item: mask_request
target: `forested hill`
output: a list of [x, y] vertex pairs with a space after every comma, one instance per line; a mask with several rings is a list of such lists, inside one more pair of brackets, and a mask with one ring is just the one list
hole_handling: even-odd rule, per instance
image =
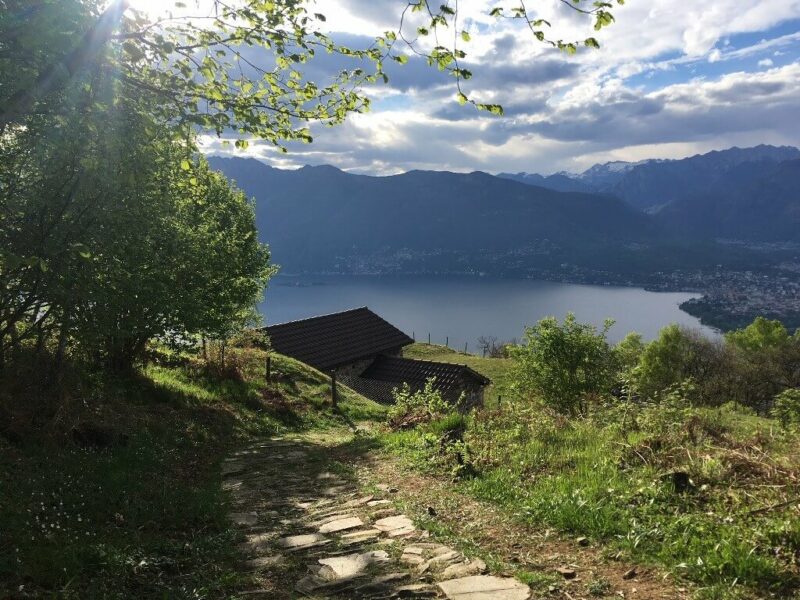
[[376, 177], [349, 174], [330, 166], [306, 167], [296, 170], [279, 170], [252, 159], [211, 157], [210, 162], [257, 200], [257, 221], [261, 237], [270, 243], [275, 261], [289, 270], [354, 269], [361, 260], [391, 270], [410, 262], [425, 270], [478, 270], [502, 263], [505, 269], [530, 260], [548, 266], [626, 244], [648, 242], [660, 237], [653, 220], [610, 195], [558, 192], [477, 172], [466, 174], [432, 171], [413, 171], [396, 176]]

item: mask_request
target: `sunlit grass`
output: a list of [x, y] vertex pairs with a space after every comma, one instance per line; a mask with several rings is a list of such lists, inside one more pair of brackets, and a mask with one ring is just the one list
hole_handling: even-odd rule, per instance
[[[456, 491], [497, 506], [513, 518], [534, 527], [554, 528], [571, 536], [587, 536], [613, 553], [617, 552], [639, 562], [656, 565], [677, 577], [698, 584], [703, 598], [750, 598], [768, 594], [790, 594], [800, 589], [800, 579], [793, 558], [800, 549], [800, 528], [796, 503], [781, 508], [753, 513], [793, 494], [787, 487], [798, 469], [796, 437], [777, 431], [775, 422], [733, 407], [698, 409], [687, 423], [702, 433], [681, 430], [668, 439], [640, 430], [622, 429], [606, 420], [550, 418], [533, 409], [509, 414], [505, 408], [472, 415], [465, 438], [478, 475], [455, 483]], [[436, 424], [412, 430], [388, 433], [383, 439], [384, 447], [414, 468], [441, 477], [450, 477], [450, 457], [443, 452]], [[675, 491], [669, 473], [686, 470], [693, 482], [693, 488], [684, 494]], [[637, 457], [635, 448], [648, 455]]]

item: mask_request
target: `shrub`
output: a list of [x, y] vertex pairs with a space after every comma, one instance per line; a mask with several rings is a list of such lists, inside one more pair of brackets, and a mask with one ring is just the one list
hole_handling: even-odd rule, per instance
[[599, 396], [609, 392], [615, 375], [614, 356], [606, 338], [613, 321], [607, 319], [602, 330], [598, 331], [594, 326], [577, 322], [574, 314], [568, 313], [562, 325], [554, 318], [550, 317], [540, 320], [535, 326], [526, 328], [524, 344], [511, 349], [511, 355], [515, 362], [513, 377], [515, 386], [522, 392], [538, 395], [546, 405], [562, 413], [573, 415], [586, 412], [586, 399], [590, 396]]
[[758, 317], [746, 328], [728, 333], [725, 337], [726, 342], [736, 359], [736, 368], [731, 370], [729, 376], [736, 380], [737, 392], [737, 400], [757, 410], [763, 414], [768, 413], [774, 399], [783, 389], [800, 386], [800, 336], [790, 337], [788, 332], [779, 321], [773, 321]]
[[630, 372], [638, 365], [645, 348], [645, 345], [640, 334], [636, 332], [629, 332], [614, 348], [617, 364], [621, 374], [625, 374]]
[[696, 394], [696, 388], [691, 380], [685, 380], [658, 394], [655, 402], [642, 411], [638, 417], [637, 422], [643, 430], [649, 433], [661, 436], [671, 436], [684, 429], [686, 423], [692, 413], [691, 400]]
[[662, 329], [658, 338], [645, 347], [638, 365], [633, 373], [633, 385], [638, 393], [646, 399], [656, 399], [688, 379], [694, 381], [693, 394], [687, 398], [690, 402], [716, 405], [739, 399], [740, 390], [737, 381], [737, 375], [741, 370], [741, 363], [737, 363], [737, 357], [722, 343], [708, 339], [699, 332], [674, 324]]
[[440, 391], [435, 388], [435, 378], [429, 378], [422, 389], [413, 392], [408, 384], [404, 383], [402, 387], [393, 391], [395, 403], [389, 413], [389, 424], [394, 428], [406, 428], [429, 422], [433, 419], [447, 413], [451, 407], [443, 398]]
[[773, 417], [777, 419], [786, 427], [792, 427], [800, 425], [800, 388], [794, 388], [785, 390], [776, 396], [771, 413]]

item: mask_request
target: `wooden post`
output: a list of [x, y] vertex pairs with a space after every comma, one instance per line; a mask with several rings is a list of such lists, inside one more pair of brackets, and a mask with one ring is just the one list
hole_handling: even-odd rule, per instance
[[331, 384], [332, 404], [335, 409], [338, 404], [337, 391], [336, 378], [336, 374], [335, 370], [331, 370]]
[[446, 347], [449, 348], [449, 336], [446, 336]]
[[465, 341], [464, 354], [467, 354], [468, 353], [467, 346], [468, 348], [468, 343], [466, 342]]
[[430, 331], [428, 334], [428, 345], [430, 345], [431, 341]]
[[266, 380], [269, 384], [271, 381], [271, 355], [268, 354], [266, 358]]
[[415, 337], [415, 333], [416, 332], [412, 331], [412, 339], [415, 343], [416, 340]]

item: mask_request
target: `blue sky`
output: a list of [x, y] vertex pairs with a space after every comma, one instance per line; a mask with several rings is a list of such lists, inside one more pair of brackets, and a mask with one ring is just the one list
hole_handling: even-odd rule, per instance
[[[461, 25], [472, 33], [467, 59], [475, 75], [469, 90], [476, 98], [503, 104], [507, 116], [492, 117], [455, 103], [452, 82], [413, 57], [406, 66], [390, 70], [390, 83], [369, 89], [374, 109], [336, 128], [313, 127], [314, 144], [293, 146], [288, 156], [279, 154], [267, 144], [251, 143], [246, 154], [284, 168], [327, 163], [356, 172], [386, 174], [415, 169], [552, 172], [582, 170], [597, 162], [651, 158], [677, 158], [734, 145], [747, 146], [762, 143], [800, 145], [800, 0], [708, 0], [699, 3], [682, 0], [630, 0], [614, 10], [617, 22], [597, 35], [603, 47], [570, 57], [538, 44], [519, 23], [492, 20], [487, 13], [499, 2], [474, 0], [461, 3]], [[397, 25], [404, 2], [397, 0], [318, 0], [312, 9], [326, 14], [329, 33], [354, 43], [368, 44], [373, 36]], [[553, 36], [580, 40], [593, 34], [590, 22], [565, 8], [558, 0], [541, 0], [535, 4], [541, 16], [553, 21]], [[208, 153], [235, 154], [213, 138], [203, 139]], [[323, 76], [330, 63], [309, 66], [309, 74]]]

